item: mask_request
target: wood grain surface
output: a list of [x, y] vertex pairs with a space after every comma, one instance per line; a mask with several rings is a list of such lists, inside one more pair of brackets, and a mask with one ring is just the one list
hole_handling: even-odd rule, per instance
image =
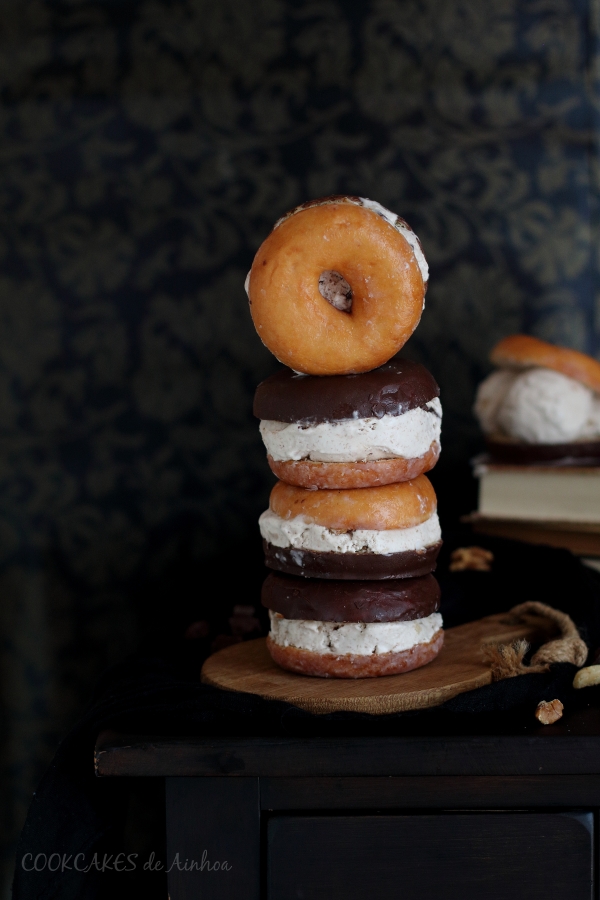
[[305, 898], [312, 900], [357, 900], [368, 897], [390, 897], [405, 900], [507, 900], [590, 900], [593, 895], [594, 816], [591, 811], [557, 814], [552, 812], [507, 810], [502, 812], [456, 813], [433, 812], [420, 815], [286, 815], [270, 817], [267, 824], [267, 895], [270, 900]]
[[517, 621], [508, 612], [487, 617], [446, 631], [444, 647], [436, 659], [424, 667], [400, 675], [360, 679], [324, 679], [290, 673], [276, 666], [267, 650], [264, 638], [238, 644], [220, 651], [207, 659], [202, 670], [202, 682], [226, 690], [250, 693], [266, 698], [283, 701], [315, 714], [343, 711], [365, 712], [378, 715], [437, 706], [459, 694], [490, 683], [493, 678], [482, 651], [485, 644], [508, 643], [520, 638], [539, 643], [555, 633], [553, 624], [544, 619], [529, 617]]

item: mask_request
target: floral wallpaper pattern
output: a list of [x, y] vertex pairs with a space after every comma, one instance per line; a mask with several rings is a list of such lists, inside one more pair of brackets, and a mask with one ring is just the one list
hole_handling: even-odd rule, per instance
[[499, 337], [518, 329], [600, 355], [597, 242], [598, 0], [372, 0], [363, 4], [316, 0], [4, 0], [0, 12], [0, 692], [3, 840], [9, 854], [35, 782], [103, 667], [135, 646], [139, 630], [130, 590], [176, 552], [160, 539], [174, 521], [186, 521], [194, 558], [207, 560], [225, 538], [244, 539], [265, 502], [270, 481], [251, 408], [252, 389], [276, 366], [253, 332], [242, 286], [256, 248], [281, 212], [310, 196], [347, 192], [373, 197], [407, 218], [422, 239], [432, 272], [424, 318], [407, 350], [431, 368], [441, 384], [445, 409], [444, 456], [463, 460], [478, 440], [470, 410], [475, 384], [487, 372], [486, 354]]

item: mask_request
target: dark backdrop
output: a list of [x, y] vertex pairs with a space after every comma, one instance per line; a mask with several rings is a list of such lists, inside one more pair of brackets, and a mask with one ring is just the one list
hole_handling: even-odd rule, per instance
[[0, 218], [0, 631], [3, 840], [10, 849], [36, 780], [101, 670], [133, 648], [146, 627], [181, 628], [207, 605], [232, 601], [231, 594], [206, 585], [215, 555], [231, 545], [257, 555], [256, 524], [271, 482], [251, 408], [252, 389], [275, 365], [252, 330], [242, 286], [255, 250], [281, 212], [308, 197], [345, 191], [373, 197], [407, 218], [421, 236], [432, 273], [423, 322], [407, 348], [439, 378], [445, 411], [443, 471], [463, 465], [479, 440], [470, 412], [475, 383], [486, 373], [488, 350], [501, 336], [519, 329], [596, 354], [600, 349], [597, 300], [596, 161], [597, 0], [373, 0], [364, 3], [315, 0], [3, 0], [0, 9]]

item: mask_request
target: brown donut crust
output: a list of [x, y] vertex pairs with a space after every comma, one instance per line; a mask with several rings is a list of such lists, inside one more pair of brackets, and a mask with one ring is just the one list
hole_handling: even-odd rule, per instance
[[273, 570], [305, 578], [341, 580], [388, 580], [421, 577], [434, 571], [442, 544], [441, 540], [420, 550], [409, 550], [390, 554], [323, 552], [296, 549], [291, 547], [279, 548], [263, 539], [263, 548], [265, 555], [265, 565]]
[[351, 490], [309, 490], [278, 481], [270, 495], [269, 508], [277, 515], [287, 520], [303, 515], [307, 521], [335, 530], [350, 531], [361, 529], [376, 530], [398, 529], [414, 527], [424, 522], [436, 512], [437, 500], [433, 487], [425, 475], [421, 474], [410, 481]]
[[309, 579], [271, 572], [263, 584], [261, 592], [261, 604], [289, 620], [305, 620], [346, 623], [355, 622], [372, 623], [410, 621], [427, 617], [439, 610], [441, 591], [437, 580], [431, 574], [416, 578], [377, 580], [343, 580]]
[[600, 441], [592, 441], [586, 440], [560, 444], [527, 444], [493, 436], [486, 439], [486, 446], [490, 455], [490, 462], [517, 465], [545, 466], [552, 465], [559, 467], [594, 466], [600, 465]]
[[[370, 209], [347, 202], [333, 202], [307, 207], [284, 219], [263, 242], [253, 261], [248, 283], [250, 309], [254, 324], [262, 341], [281, 362], [298, 372], [313, 375], [336, 375], [367, 372], [384, 364], [402, 348], [417, 326], [423, 310], [425, 286], [413, 249], [403, 235], [392, 225]], [[318, 283], [322, 272], [337, 271], [347, 280], [353, 291], [351, 312], [338, 311], [319, 293]]]
[[273, 660], [284, 669], [303, 675], [330, 678], [354, 678], [375, 677], [400, 674], [423, 666], [431, 662], [439, 653], [444, 643], [444, 632], [441, 628], [428, 643], [416, 645], [404, 651], [381, 654], [361, 655], [354, 654], [336, 655], [323, 654], [294, 647], [282, 647], [274, 642], [269, 635], [267, 638], [267, 647]]
[[518, 334], [509, 336], [500, 341], [491, 351], [490, 359], [493, 364], [500, 367], [526, 368], [534, 366], [552, 369], [583, 384], [595, 392], [600, 393], [600, 362], [585, 354], [568, 348], [558, 346], [527, 335]]
[[271, 456], [267, 456], [269, 466], [278, 479], [287, 484], [311, 490], [336, 489], [353, 489], [374, 487], [409, 481], [432, 469], [438, 461], [440, 450], [440, 442], [434, 441], [427, 452], [420, 457], [407, 459], [400, 458], [353, 462], [320, 462], [309, 460], [274, 460]]
[[439, 387], [432, 375], [425, 367], [413, 361], [398, 355], [377, 369], [358, 375], [333, 375], [326, 378], [315, 376], [300, 376], [288, 368], [281, 369], [259, 384], [254, 395], [253, 412], [257, 419], [310, 425], [351, 419], [401, 415], [413, 409], [426, 406], [429, 402], [440, 395]]

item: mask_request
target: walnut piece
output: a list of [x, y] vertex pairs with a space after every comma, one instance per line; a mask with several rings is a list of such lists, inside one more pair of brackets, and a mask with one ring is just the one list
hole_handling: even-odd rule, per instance
[[541, 701], [536, 708], [535, 715], [539, 722], [545, 725], [552, 724], [559, 720], [562, 716], [564, 707], [561, 701], [557, 699], [550, 701]]
[[451, 554], [450, 571], [455, 572], [467, 570], [490, 571], [494, 556], [492, 552], [478, 546], [470, 546], [458, 548]]

